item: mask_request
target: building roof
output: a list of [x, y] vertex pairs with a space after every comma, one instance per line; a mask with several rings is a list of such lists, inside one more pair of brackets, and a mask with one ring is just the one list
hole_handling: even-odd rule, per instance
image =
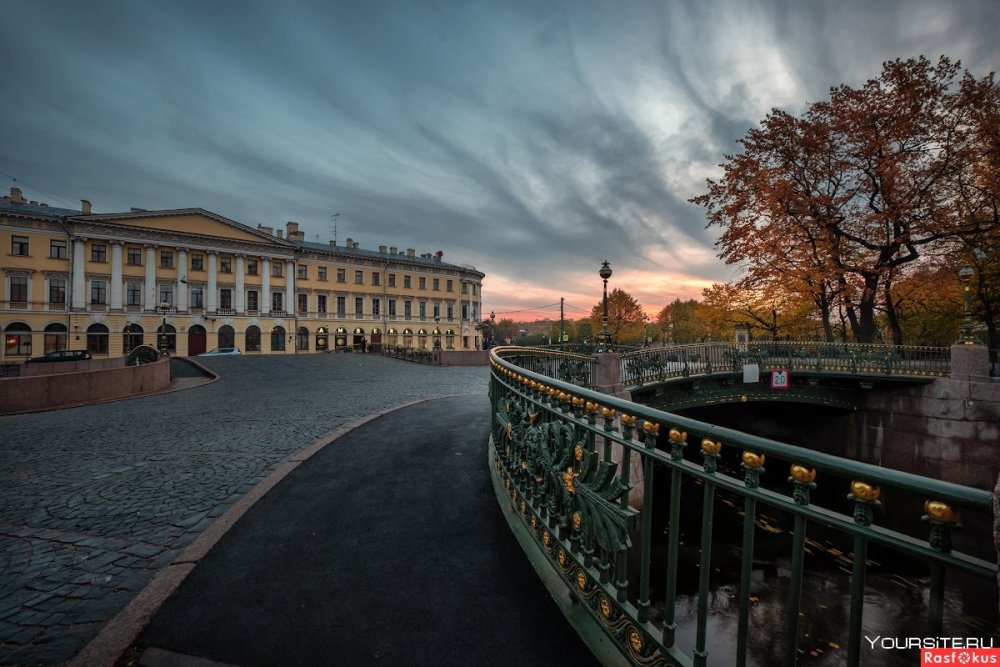
[[18, 213], [26, 215], [57, 217], [77, 216], [81, 215], [81, 210], [66, 209], [48, 206], [43, 204], [34, 204], [27, 203], [21, 204], [10, 202], [7, 197], [0, 198], [0, 211], [7, 213]]
[[469, 266], [452, 264], [437, 260], [433, 257], [409, 256], [405, 252], [396, 254], [371, 250], [304, 241], [291, 241], [292, 245], [303, 249], [321, 253], [347, 256], [380, 261], [390, 261], [424, 267], [442, 267], [453, 270], [477, 274], [483, 277], [483, 274], [473, 267]]

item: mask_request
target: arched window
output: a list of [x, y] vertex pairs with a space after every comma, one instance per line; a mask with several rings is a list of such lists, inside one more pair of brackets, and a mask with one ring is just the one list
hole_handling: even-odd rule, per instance
[[446, 329], [445, 333], [446, 341], [446, 349], [453, 350], [454, 348], [455, 333], [453, 329]]
[[309, 347], [309, 330], [305, 327], [298, 327], [296, 333], [296, 350], [308, 351]]
[[31, 329], [29, 325], [20, 322], [16, 322], [8, 325], [5, 330], [5, 354], [9, 356], [21, 355], [26, 356], [30, 356], [32, 352], [31, 341]]
[[261, 331], [259, 327], [255, 325], [252, 325], [247, 328], [245, 335], [246, 340], [245, 344], [247, 352], [260, 352], [261, 348]]
[[92, 355], [107, 355], [109, 342], [109, 329], [104, 324], [96, 323], [91, 325], [86, 329], [87, 349]]
[[409, 328], [405, 328], [403, 331], [403, 347], [412, 347], [413, 343], [413, 331]]
[[174, 326], [169, 323], [165, 325], [161, 324], [157, 329], [157, 346], [161, 351], [165, 350], [171, 352], [176, 352], [176, 330]]
[[68, 330], [66, 325], [59, 323], [51, 323], [44, 328], [44, 352], [47, 353], [55, 351], [68, 349]]
[[285, 351], [285, 329], [280, 326], [274, 326], [271, 331], [271, 351]]
[[398, 345], [398, 331], [394, 328], [389, 328], [387, 331], [387, 341], [389, 345], [394, 346]]
[[143, 344], [144, 340], [144, 329], [138, 324], [133, 323], [126, 325], [123, 329], [123, 352], [127, 354], [136, 347]]
[[328, 341], [329, 329], [325, 326], [321, 326], [317, 328], [316, 337], [316, 342], [315, 346], [317, 351], [328, 351]]
[[342, 348], [347, 346], [347, 332], [346, 328], [342, 327], [337, 327], [335, 334], [335, 348]]
[[235, 347], [235, 331], [233, 327], [229, 325], [223, 325], [218, 330], [218, 348], [228, 348]]
[[422, 328], [417, 331], [418, 341], [418, 349], [427, 349], [427, 331]]

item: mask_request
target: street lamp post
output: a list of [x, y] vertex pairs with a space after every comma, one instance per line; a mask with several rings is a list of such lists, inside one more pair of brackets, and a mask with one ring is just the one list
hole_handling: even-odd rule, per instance
[[159, 340], [159, 350], [162, 355], [168, 353], [167, 322], [167, 315], [170, 309], [170, 303], [166, 301], [160, 302], [159, 309], [162, 314], [161, 334]]
[[434, 315], [435, 326], [434, 335], [435, 335], [434, 348], [436, 350], [441, 350], [440, 332], [439, 325], [440, 319], [440, 315]]
[[608, 310], [607, 283], [612, 274], [612, 271], [607, 260], [605, 260], [602, 265], [599, 271], [599, 275], [603, 281], [603, 308], [601, 338], [598, 348], [599, 352], [608, 352], [610, 348], [610, 333], [608, 329]]
[[964, 321], [961, 327], [960, 343], [967, 345], [974, 345], [978, 343], [973, 332], [971, 294], [971, 278], [974, 274], [974, 270], [970, 267], [963, 267], [958, 274], [963, 285], [964, 305]]

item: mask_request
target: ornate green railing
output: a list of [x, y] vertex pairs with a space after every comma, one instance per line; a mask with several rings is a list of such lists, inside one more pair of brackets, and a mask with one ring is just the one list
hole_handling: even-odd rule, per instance
[[424, 364], [433, 364], [435, 359], [434, 351], [408, 347], [382, 344], [372, 352], [394, 358]]
[[[801, 652], [800, 606], [809, 528], [831, 532], [844, 543], [840, 562], [850, 569], [849, 600], [842, 663], [857, 665], [866, 646], [862, 630], [869, 545], [915, 559], [925, 569], [926, 587], [917, 597], [924, 623], [913, 622], [930, 636], [941, 636], [952, 607], [945, 605], [945, 583], [952, 577], [974, 577], [979, 592], [997, 590], [997, 565], [992, 561], [991, 493], [845, 459], [677, 416], [602, 394], [529, 370], [531, 356], [523, 349], [498, 348], [491, 351], [491, 400], [493, 418], [490, 453], [495, 487], [512, 507], [513, 521], [530, 536], [527, 554], [542, 561], [581, 603], [591, 631], [605, 635], [628, 661], [637, 665], [705, 665], [709, 663], [708, 621], [713, 577], [714, 510], [724, 498], [737, 498], [732, 504], [742, 510], [735, 664], [748, 663], [748, 638], [766, 633], [770, 644], [783, 644], [784, 665], [795, 665]], [[784, 627], [769, 627], [766, 620], [752, 617], [751, 585], [755, 540], [764, 511], [782, 510], [793, 518]], [[700, 513], [700, 534], [686, 536], [686, 542], [699, 541], [694, 635], [679, 632], [678, 567], [682, 516]], [[876, 525], [882, 500], [893, 505], [894, 516], [923, 517], [922, 529], [894, 530]], [[811, 495], [820, 483], [840, 479], [840, 507], [814, 505]], [[953, 548], [953, 533], [960, 530], [960, 511], [986, 532], [969, 536], [959, 532], [954, 540], [973, 547]], [[764, 474], [764, 462], [790, 471], [776, 480]], [[666, 527], [654, 528], [654, 508], [667, 507]], [[690, 441], [700, 450], [693, 461], [684, 457]], [[990, 556], [968, 552], [989, 545]], [[653, 569], [664, 572], [654, 582]]]
[[860, 376], [928, 378], [948, 376], [950, 369], [950, 348], [824, 343], [786, 341], [782, 342], [720, 343], [703, 343], [643, 349], [622, 354], [621, 361], [622, 382], [627, 386], [635, 386], [677, 378], [739, 372], [745, 364], [758, 364], [761, 370], [783, 370]]
[[593, 357], [588, 355], [561, 351], [539, 347], [504, 347], [504, 356], [511, 363], [547, 377], [554, 378], [573, 385], [591, 387], [593, 382], [595, 361]]

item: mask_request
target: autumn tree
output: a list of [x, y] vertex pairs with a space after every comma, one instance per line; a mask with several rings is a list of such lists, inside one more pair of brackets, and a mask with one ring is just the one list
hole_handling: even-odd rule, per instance
[[[968, 75], [956, 86], [960, 65], [942, 57], [936, 65], [922, 58], [884, 63], [882, 74], [857, 88], [842, 85], [831, 90], [829, 100], [813, 103], [800, 118], [775, 109], [740, 141], [742, 154], [727, 155], [722, 178], [708, 181], [706, 193], [691, 200], [707, 209], [709, 225], [724, 228], [718, 244], [721, 257], [728, 263], [742, 264], [748, 271], [740, 287], [764, 289], [779, 283], [800, 291], [815, 303], [828, 338], [832, 337], [832, 316], [836, 309], [845, 314], [856, 340], [871, 343], [877, 334], [876, 316], [880, 305], [891, 318], [891, 284], [905, 275], [909, 265], [955, 241], [997, 224], [992, 220], [965, 214], [958, 201], [975, 165], [982, 164], [988, 145], [976, 128], [973, 100], [982, 100], [997, 89], [991, 77], [978, 81]], [[978, 201], [972, 188], [966, 188], [970, 201]]]
[[660, 310], [655, 319], [655, 326], [661, 330], [661, 336], [664, 336], [674, 343], [689, 343], [702, 340], [712, 335], [712, 329], [702, 314], [703, 306], [695, 299], [683, 300], [678, 298]]
[[519, 338], [519, 330], [517, 324], [512, 320], [508, 318], [503, 318], [495, 323], [493, 335], [497, 344], [508, 344]]
[[730, 283], [715, 284], [703, 290], [703, 312], [705, 317], [714, 322], [717, 329], [723, 329], [726, 336], [731, 336], [736, 325], [746, 325], [751, 331], [757, 330], [773, 341], [786, 336], [799, 339], [812, 337], [816, 333], [817, 321], [814, 317], [814, 304], [794, 291], [770, 290], [753, 290]]
[[[644, 324], [647, 318], [640, 304], [629, 294], [620, 288], [615, 288], [608, 295], [608, 329], [611, 334], [611, 340], [620, 343], [634, 343], [642, 340], [644, 333]], [[599, 333], [602, 329], [603, 299], [593, 307], [590, 318], [591, 327], [594, 332]]]

